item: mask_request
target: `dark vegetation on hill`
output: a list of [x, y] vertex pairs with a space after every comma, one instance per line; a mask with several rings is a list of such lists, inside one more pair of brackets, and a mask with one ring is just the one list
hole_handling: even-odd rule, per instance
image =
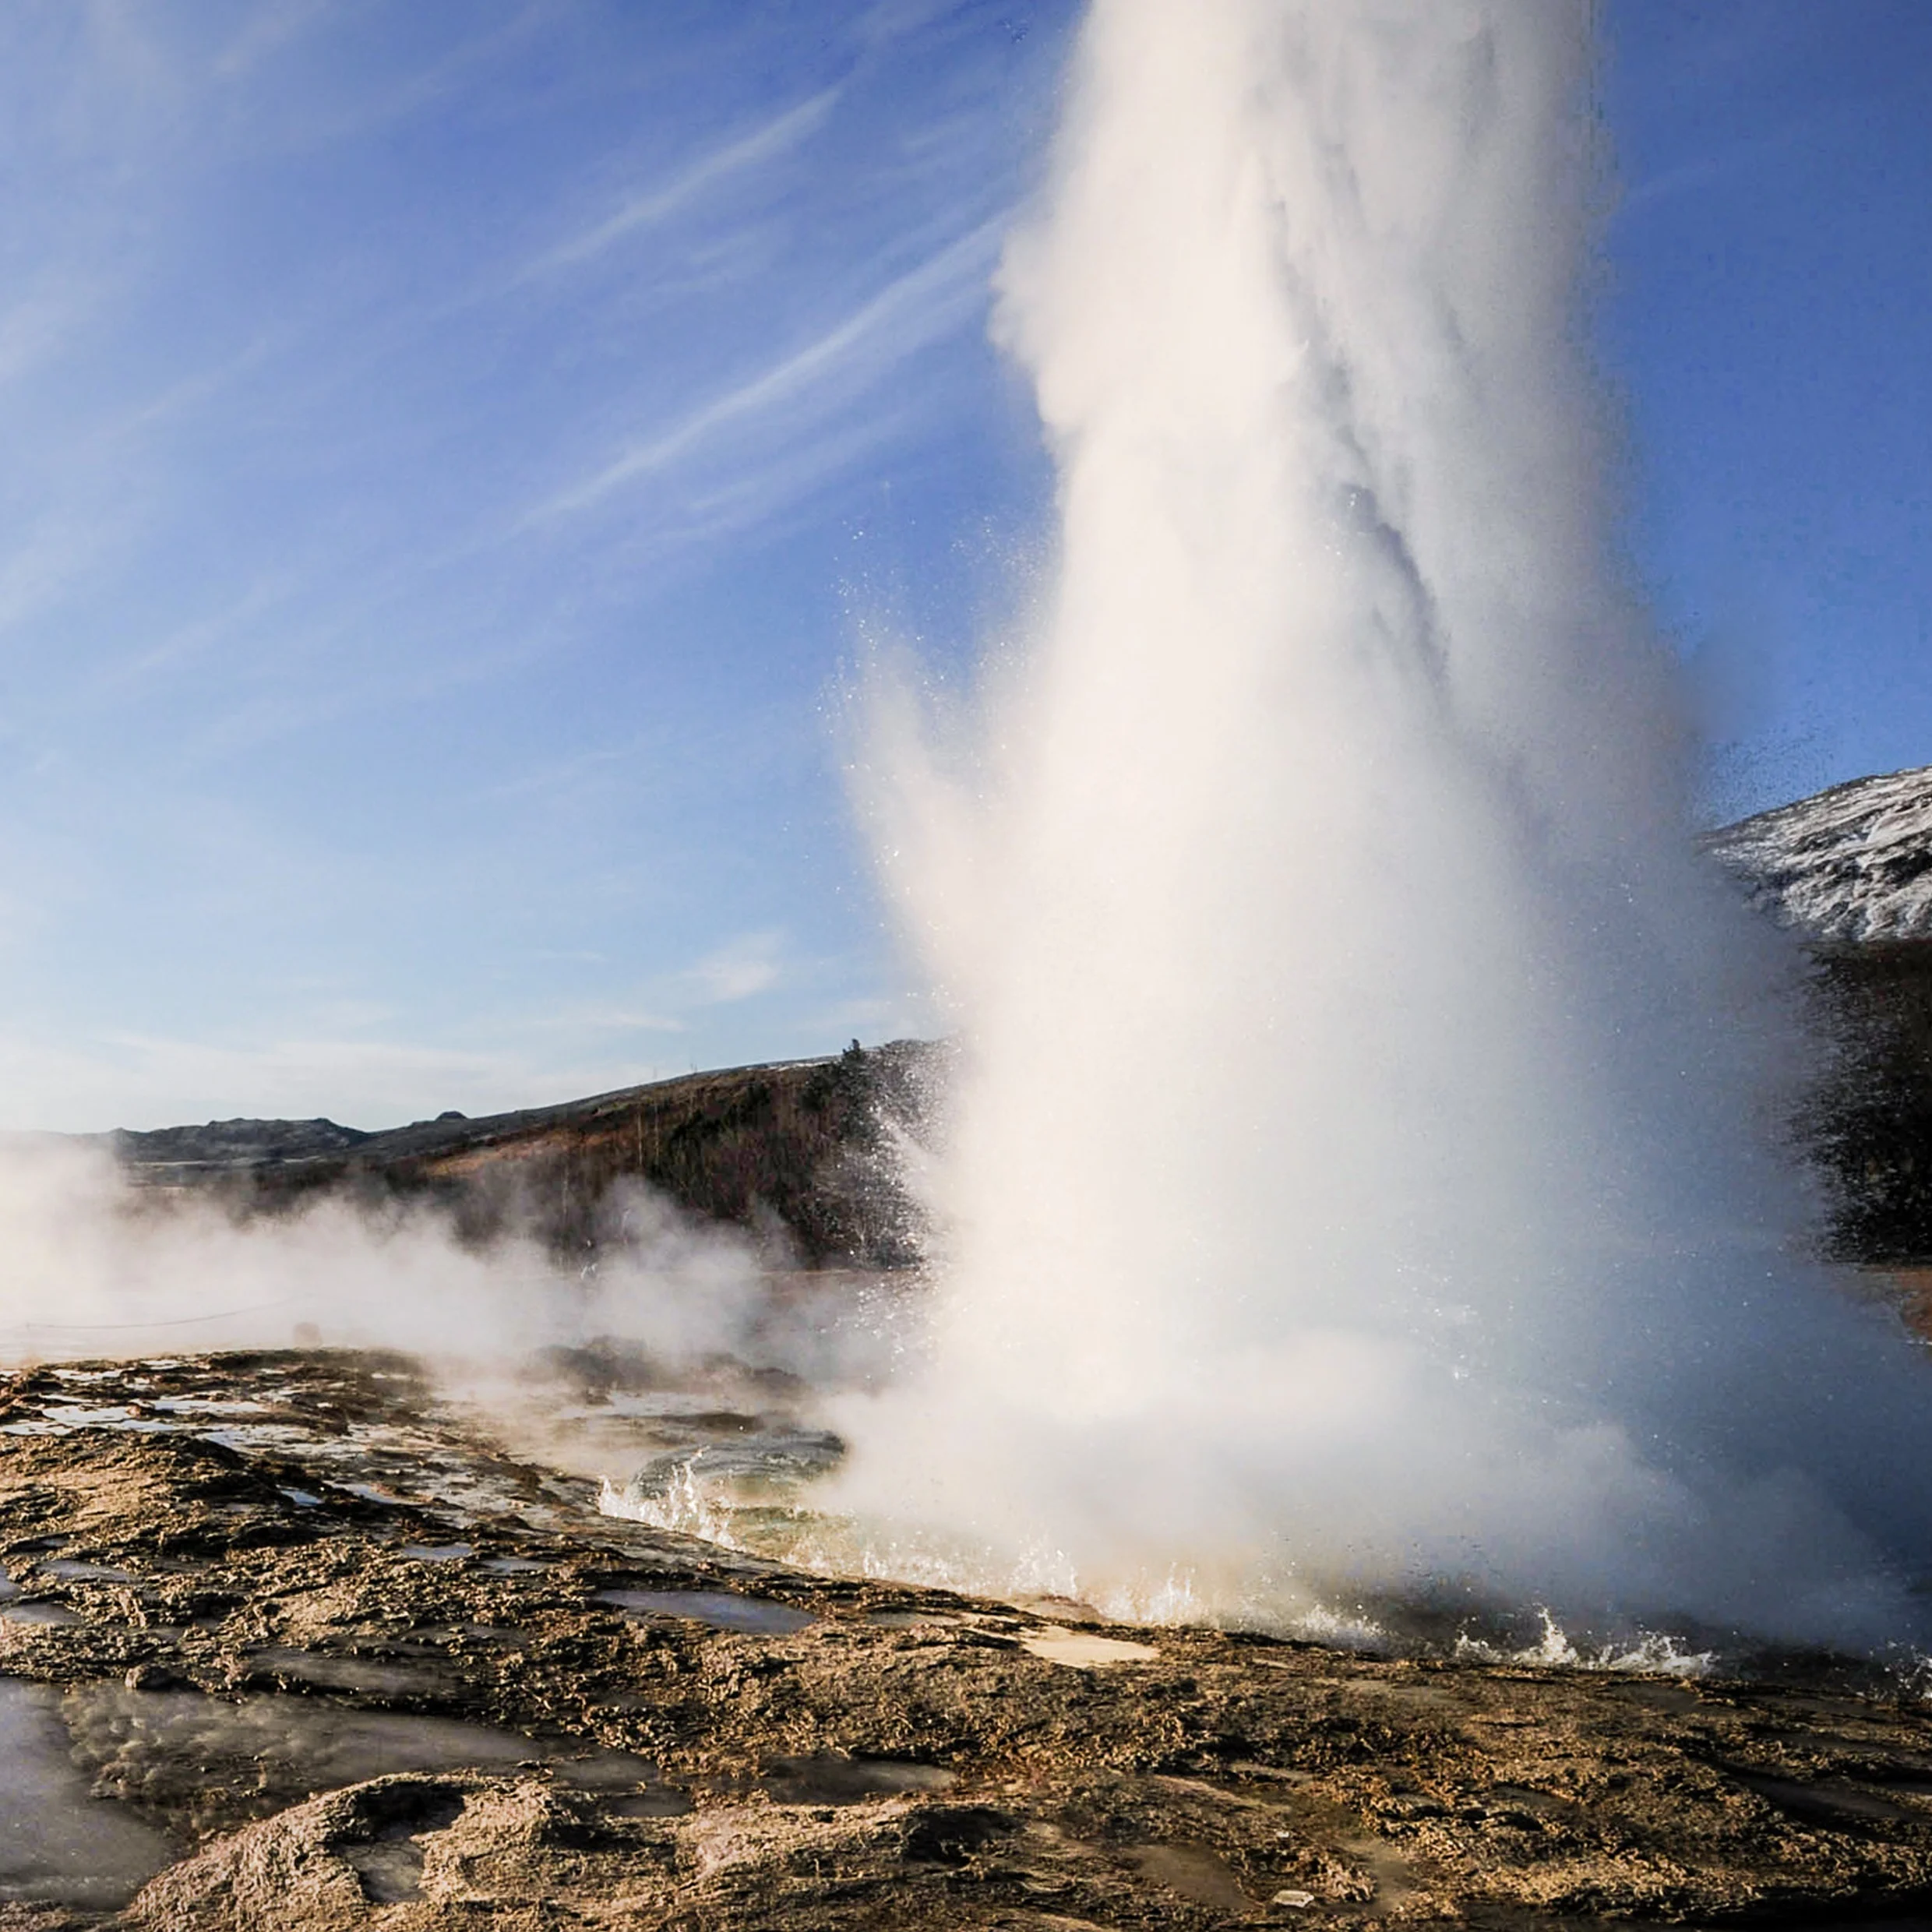
[[368, 1205], [430, 1202], [447, 1211], [464, 1240], [482, 1245], [514, 1228], [531, 1232], [561, 1259], [592, 1255], [626, 1235], [639, 1182], [697, 1218], [751, 1230], [777, 1264], [894, 1268], [914, 1259], [912, 1213], [900, 1181], [894, 1137], [917, 1127], [944, 1050], [919, 1042], [897, 1042], [867, 1051], [856, 1042], [836, 1057], [701, 1073], [548, 1107], [471, 1119], [453, 1113], [381, 1133], [365, 1133], [330, 1123], [237, 1120], [108, 1137], [132, 1179], [146, 1188], [212, 1192], [237, 1213], [286, 1210], [330, 1190]]
[[1765, 915], [1805, 941], [1813, 961], [1814, 1015], [1828, 1049], [1822, 1074], [1796, 1126], [1825, 1184], [1832, 1211], [1828, 1244], [1835, 1258], [1896, 1267], [1932, 1262], [1932, 765], [1853, 780], [1713, 832], [1705, 843]]
[[1814, 953], [1817, 1001], [1833, 1052], [1802, 1131], [1828, 1188], [1830, 1250], [1834, 1259], [1882, 1265], [1923, 1266], [1932, 1263], [1932, 940], [1821, 945]]

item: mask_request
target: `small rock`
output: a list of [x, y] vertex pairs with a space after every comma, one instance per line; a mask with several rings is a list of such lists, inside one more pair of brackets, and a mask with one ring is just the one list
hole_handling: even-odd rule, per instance
[[1270, 1902], [1271, 1906], [1300, 1909], [1311, 1906], [1317, 1902], [1315, 1895], [1306, 1891], [1287, 1888], [1274, 1895]]

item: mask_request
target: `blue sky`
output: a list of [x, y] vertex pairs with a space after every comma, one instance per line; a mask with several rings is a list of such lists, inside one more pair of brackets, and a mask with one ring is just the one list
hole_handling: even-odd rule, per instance
[[[984, 343], [985, 276], [1049, 129], [1070, 5], [919, 0], [19, 0], [0, 29], [0, 1123], [86, 1129], [252, 1113], [326, 1113], [359, 1124], [533, 1103], [702, 1066], [823, 1051], [914, 1025], [838, 783], [841, 693], [868, 636], [908, 636], [941, 665], [963, 666], [1036, 552], [1048, 484], [1023, 393]], [[1612, 0], [1601, 97], [1625, 192], [1608, 231], [1602, 341], [1627, 431], [1631, 550], [1667, 629], [1696, 662], [1719, 735], [1711, 795], [1742, 809], [1866, 770], [1932, 760], [1926, 322], [1932, 285], [1932, 10], [1918, 0]]]
[[1605, 343], [1631, 431], [1632, 546], [1665, 626], [1700, 668], [1714, 732], [1729, 742], [1713, 762], [1711, 797], [1719, 811], [1748, 811], [1865, 773], [1932, 763], [1932, 10], [1922, 0], [1612, 0], [1603, 101], [1625, 192], [1609, 233]]

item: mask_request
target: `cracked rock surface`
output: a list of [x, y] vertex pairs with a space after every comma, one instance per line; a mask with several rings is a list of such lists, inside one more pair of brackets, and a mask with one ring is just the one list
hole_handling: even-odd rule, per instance
[[300, 1928], [1022, 1928], [1306, 1927], [1932, 1924], [1932, 1721], [1916, 1701], [1815, 1665], [1761, 1683], [1368, 1656], [1224, 1631], [1134, 1628], [884, 1581], [822, 1578], [599, 1514], [588, 1479], [516, 1455], [400, 1357], [316, 1351], [68, 1366], [19, 1373], [0, 1393], [0, 1927], [239, 1932]]

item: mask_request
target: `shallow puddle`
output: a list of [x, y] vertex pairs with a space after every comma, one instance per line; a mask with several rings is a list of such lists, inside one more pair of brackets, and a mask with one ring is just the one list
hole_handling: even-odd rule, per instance
[[613, 1817], [637, 1819], [665, 1818], [688, 1815], [695, 1807], [692, 1798], [673, 1787], [661, 1786], [611, 1799], [603, 1808]]
[[347, 1481], [336, 1485], [343, 1491], [362, 1500], [386, 1507], [413, 1507], [416, 1500], [400, 1495], [377, 1483], [358, 1481]]
[[1842, 1824], [1847, 1821], [1891, 1823], [1913, 1816], [1912, 1811], [1878, 1796], [1842, 1784], [1810, 1784], [1733, 1768], [1730, 1773], [1739, 1782], [1790, 1817], [1803, 1824]]
[[[788, 1508], [804, 1483], [836, 1468], [843, 1461], [846, 1446], [836, 1434], [821, 1430], [761, 1423], [757, 1419], [711, 1416], [693, 1419], [695, 1426], [727, 1423], [734, 1426], [721, 1437], [681, 1443], [653, 1458], [621, 1486], [605, 1479], [599, 1507], [602, 1513], [679, 1532], [712, 1537], [714, 1521], [733, 1522], [733, 1540], [740, 1540], [746, 1528], [739, 1520], [769, 1507]], [[737, 1424], [755, 1425], [740, 1433]]]
[[687, 1475], [701, 1479], [793, 1482], [829, 1472], [843, 1460], [846, 1447], [838, 1436], [828, 1431], [795, 1427], [738, 1428], [741, 1418], [730, 1418], [724, 1439], [708, 1441], [694, 1453], [660, 1458], [639, 1472], [627, 1488], [637, 1494], [654, 1493], [671, 1479]]
[[232, 1701], [192, 1690], [136, 1690], [112, 1681], [79, 1687], [68, 1693], [58, 1708], [71, 1733], [73, 1761], [97, 1780], [97, 1787], [147, 1807], [199, 1821], [217, 1808], [260, 1817], [318, 1793], [391, 1773], [506, 1768], [545, 1757], [544, 1747], [520, 1733], [458, 1720], [357, 1710], [300, 1694], [259, 1694]]
[[178, 1856], [164, 1834], [108, 1800], [90, 1796], [90, 1775], [72, 1761], [69, 1731], [62, 1720], [60, 1693], [49, 1687], [0, 1678], [0, 1752], [7, 1769], [0, 1788], [0, 1899], [112, 1909], [127, 1903], [140, 1886]]
[[154, 1398], [149, 1405], [157, 1412], [235, 1418], [262, 1415], [267, 1412], [267, 1405], [254, 1398], [221, 1398], [189, 1395]]
[[[1129, 1854], [1144, 1874], [1181, 1896], [1222, 1913], [1244, 1913], [1252, 1910], [1255, 1902], [1246, 1895], [1227, 1861], [1209, 1847], [1192, 1844], [1148, 1844], [1131, 1849]], [[1294, 1898], [1308, 1898], [1312, 1895], [1295, 1894]]]
[[767, 1765], [761, 1782], [766, 1791], [779, 1803], [839, 1806], [876, 1796], [935, 1792], [948, 1789], [955, 1781], [955, 1774], [943, 1768], [904, 1761], [826, 1754], [774, 1759]]
[[1647, 1678], [1607, 1685], [1607, 1694], [1620, 1701], [1638, 1704], [1676, 1715], [1700, 1710], [1706, 1701], [1697, 1690], [1678, 1681]]
[[177, 1425], [143, 1414], [126, 1405], [89, 1408], [56, 1403], [48, 1406], [42, 1412], [46, 1423], [55, 1430], [62, 1431], [85, 1427], [106, 1427], [130, 1430], [138, 1433], [170, 1433]]
[[346, 1690], [379, 1698], [396, 1698], [437, 1691], [447, 1685], [447, 1673], [432, 1665], [323, 1654], [291, 1648], [272, 1646], [252, 1653], [249, 1660], [252, 1671], [320, 1688]]
[[362, 1793], [353, 1808], [354, 1838], [337, 1846], [342, 1857], [356, 1873], [365, 1899], [378, 1904], [404, 1902], [418, 1898], [425, 1859], [420, 1838], [451, 1825], [464, 1810], [465, 1799], [460, 1791], [432, 1787], [389, 1787]]
[[365, 1898], [373, 1904], [407, 1902], [418, 1898], [425, 1854], [412, 1835], [404, 1833], [392, 1839], [380, 1839], [368, 1846], [344, 1846], [340, 1854], [357, 1874]]
[[641, 1786], [654, 1784], [658, 1774], [653, 1761], [622, 1750], [601, 1750], [574, 1757], [559, 1757], [550, 1760], [549, 1767], [553, 1779], [574, 1789], [587, 1791], [635, 1792]]
[[819, 1620], [809, 1613], [784, 1604], [730, 1592], [689, 1589], [651, 1591], [617, 1589], [596, 1592], [597, 1602], [645, 1615], [688, 1618], [718, 1630], [760, 1634], [786, 1634], [801, 1630]]
[[84, 1620], [79, 1613], [64, 1604], [51, 1601], [9, 1601], [0, 1602], [0, 1620], [17, 1624], [56, 1627], [78, 1625]]

